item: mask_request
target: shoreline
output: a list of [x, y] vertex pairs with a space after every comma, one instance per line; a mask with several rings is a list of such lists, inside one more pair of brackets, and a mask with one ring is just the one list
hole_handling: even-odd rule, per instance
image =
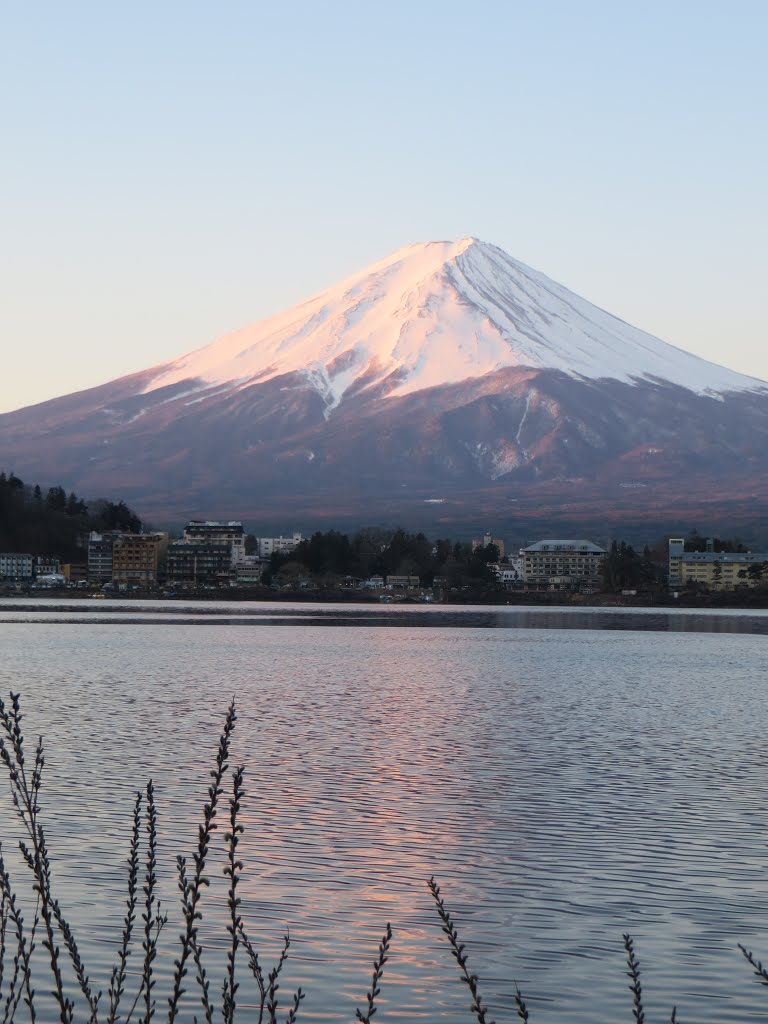
[[91, 602], [95, 599], [113, 602], [186, 601], [240, 603], [333, 604], [359, 604], [380, 607], [392, 604], [418, 606], [426, 604], [435, 607], [507, 606], [528, 607], [568, 606], [575, 608], [655, 608], [668, 610], [681, 609], [730, 609], [747, 611], [768, 609], [768, 591], [728, 591], [693, 594], [680, 593], [678, 597], [666, 593], [626, 595], [600, 593], [588, 595], [554, 591], [485, 591], [432, 594], [427, 601], [419, 596], [386, 592], [386, 599], [382, 600], [379, 592], [371, 593], [313, 590], [274, 590], [265, 587], [256, 589], [232, 588], [224, 591], [210, 590], [176, 592], [172, 594], [149, 590], [124, 593], [117, 592], [105, 594], [101, 591], [73, 591], [68, 589], [24, 590], [0, 590], [0, 599], [7, 609], [14, 601], [23, 603], [39, 601]]

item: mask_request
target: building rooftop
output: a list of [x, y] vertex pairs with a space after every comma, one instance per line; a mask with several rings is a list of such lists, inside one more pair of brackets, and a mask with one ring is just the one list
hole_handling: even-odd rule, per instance
[[585, 539], [545, 539], [532, 544], [525, 548], [521, 549], [521, 553], [539, 553], [576, 552], [590, 554], [605, 554], [605, 550]]
[[706, 551], [702, 552], [685, 552], [680, 556], [683, 562], [709, 564], [717, 562], [728, 564], [749, 563], [758, 563], [768, 562], [768, 553], [764, 552], [740, 552], [742, 553]]
[[188, 527], [225, 528], [232, 528], [237, 529], [242, 528], [242, 521], [229, 521], [189, 520]]

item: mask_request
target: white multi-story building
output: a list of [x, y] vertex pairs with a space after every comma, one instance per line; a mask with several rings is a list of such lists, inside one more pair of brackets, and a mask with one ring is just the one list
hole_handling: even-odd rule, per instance
[[304, 538], [300, 532], [295, 532], [289, 537], [260, 537], [256, 538], [259, 558], [268, 559], [273, 553], [284, 554], [295, 550]]

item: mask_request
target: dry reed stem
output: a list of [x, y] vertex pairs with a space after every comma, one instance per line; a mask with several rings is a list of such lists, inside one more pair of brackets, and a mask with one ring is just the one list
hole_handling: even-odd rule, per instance
[[141, 811], [142, 795], [140, 791], [136, 795], [133, 814], [133, 823], [128, 864], [128, 890], [121, 942], [116, 963], [112, 970], [108, 994], [109, 998], [109, 1010], [106, 1024], [116, 1024], [121, 999], [124, 993], [127, 971], [127, 963], [130, 955], [132, 938], [137, 912], [138, 897], [139, 851], [141, 824]]
[[627, 959], [627, 975], [630, 979], [629, 988], [633, 995], [633, 1014], [636, 1024], [644, 1024], [644, 1009], [643, 1009], [639, 962], [636, 957], [634, 949], [634, 943], [630, 935], [625, 933], [623, 938]]
[[240, 837], [244, 830], [238, 819], [244, 794], [243, 785], [244, 768], [240, 766], [234, 771], [232, 783], [232, 795], [230, 799], [230, 814], [229, 829], [224, 838], [227, 845], [227, 864], [224, 869], [225, 876], [229, 878], [228, 896], [227, 901], [230, 918], [227, 928], [230, 939], [230, 944], [227, 954], [227, 975], [224, 982], [222, 1013], [224, 1024], [232, 1024], [236, 1008], [236, 996], [239, 985], [235, 979], [236, 967], [236, 959], [242, 927], [242, 919], [239, 913], [240, 899], [237, 895], [237, 887], [243, 867], [242, 862], [237, 859], [237, 849]]
[[384, 966], [388, 959], [388, 955], [392, 937], [391, 923], [387, 923], [385, 933], [378, 947], [378, 956], [373, 962], [373, 971], [371, 988], [367, 994], [367, 1011], [364, 1015], [360, 1010], [356, 1008], [356, 1019], [363, 1024], [371, 1024], [371, 1019], [376, 1012], [375, 1000], [380, 993], [379, 984], [383, 975]]
[[472, 998], [471, 1005], [471, 1011], [476, 1017], [479, 1024], [495, 1024], [488, 1017], [488, 1009], [483, 1004], [478, 985], [478, 976], [470, 972], [464, 944], [460, 942], [459, 936], [451, 915], [442, 899], [440, 888], [433, 875], [429, 880], [428, 885], [436, 905], [438, 914], [442, 922], [442, 929], [448, 938], [452, 953], [460, 969], [462, 981], [468, 986]]
[[[180, 936], [181, 950], [178, 958], [174, 962], [175, 971], [172, 992], [168, 999], [168, 1024], [173, 1024], [178, 1014], [181, 997], [184, 991], [182, 984], [187, 972], [186, 962], [194, 950], [197, 940], [198, 921], [202, 917], [199, 907], [202, 889], [210, 884], [204, 873], [212, 834], [215, 827], [219, 799], [222, 793], [222, 780], [228, 766], [229, 750], [236, 719], [234, 699], [228, 710], [216, 757], [215, 767], [211, 772], [212, 782], [208, 790], [208, 800], [203, 809], [203, 822], [198, 828], [198, 847], [193, 855], [194, 869], [190, 878], [186, 874], [184, 858], [178, 858], [179, 880], [185, 929]], [[207, 994], [203, 987], [204, 1006]], [[198, 980], [201, 973], [198, 967]]]

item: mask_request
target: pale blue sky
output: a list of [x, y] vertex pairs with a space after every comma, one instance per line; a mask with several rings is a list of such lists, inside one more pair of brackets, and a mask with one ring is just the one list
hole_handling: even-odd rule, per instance
[[171, 2], [0, 2], [0, 344], [3, 360], [0, 412], [79, 389], [167, 360], [294, 303], [411, 241], [475, 235], [496, 244], [622, 318], [692, 352], [768, 379], [767, 204], [768, 3], [746, 0], [627, 3], [620, 0], [347, 3]]

